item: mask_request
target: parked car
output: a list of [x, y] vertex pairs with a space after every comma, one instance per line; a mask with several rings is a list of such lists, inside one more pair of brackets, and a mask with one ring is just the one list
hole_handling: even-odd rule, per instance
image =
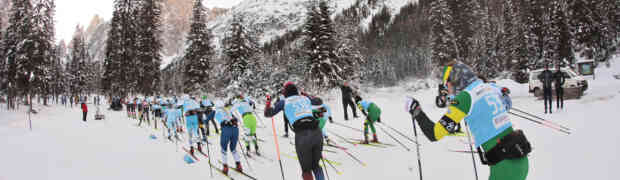
[[[563, 86], [564, 90], [564, 94], [566, 99], [575, 98], [579, 99], [588, 88], [588, 83], [586, 79], [576, 73], [576, 72], [569, 68], [561, 68], [562, 73], [563, 73], [566, 80]], [[542, 97], [543, 92], [542, 91], [542, 84], [538, 77], [538, 75], [545, 69], [540, 69], [538, 70], [534, 70], [529, 73], [529, 92], [534, 94], [537, 97]], [[555, 96], [555, 84], [553, 84], [552, 89], [553, 96]], [[556, 70], [551, 68], [549, 70], [555, 74]]]

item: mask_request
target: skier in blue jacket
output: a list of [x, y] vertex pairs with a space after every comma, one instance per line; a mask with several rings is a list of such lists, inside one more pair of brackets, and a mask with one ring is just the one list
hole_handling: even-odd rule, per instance
[[168, 129], [168, 139], [172, 141], [172, 139], [171, 139], [174, 132], [175, 139], [177, 137], [176, 128], [178, 117], [179, 119], [177, 110], [174, 105], [170, 103], [171, 104], [167, 104], [167, 108], [164, 113], [165, 113], [165, 117], [164, 117], [166, 121], [166, 125]]
[[228, 171], [227, 158], [227, 152], [230, 148], [232, 154], [238, 171], [242, 171], [242, 167], [240, 161], [240, 157], [236, 150], [237, 145], [239, 137], [238, 121], [232, 114], [229, 107], [225, 107], [224, 103], [220, 100], [215, 102], [215, 108], [216, 108], [214, 117], [220, 125], [221, 129], [220, 143], [222, 152], [223, 171], [226, 175]]
[[302, 176], [304, 180], [312, 180], [313, 178], [312, 173], [317, 180], [323, 180], [324, 178], [323, 172], [319, 164], [319, 162], [322, 156], [323, 142], [323, 137], [320, 129], [319, 128], [319, 122], [313, 115], [311, 100], [307, 97], [299, 94], [297, 87], [293, 82], [288, 82], [283, 85], [282, 93], [285, 97], [285, 99], [281, 99], [275, 103], [274, 107], [271, 107], [271, 97], [267, 95], [267, 100], [264, 115], [267, 117], [271, 117], [282, 111], [292, 125], [293, 132], [295, 132], [295, 148], [302, 171]]
[[184, 111], [184, 115], [186, 119], [186, 124], [188, 136], [188, 141], [190, 148], [190, 152], [193, 156], [194, 152], [194, 144], [198, 145], [197, 146], [198, 151], [202, 152], [200, 139], [198, 140], [200, 137], [198, 133], [198, 114], [199, 106], [197, 102], [196, 103], [195, 98], [190, 98], [186, 96], [184, 102], [183, 107]]

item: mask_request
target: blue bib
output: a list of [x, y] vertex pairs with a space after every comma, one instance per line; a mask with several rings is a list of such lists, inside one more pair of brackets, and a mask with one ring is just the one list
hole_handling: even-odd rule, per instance
[[219, 108], [215, 110], [217, 111], [216, 112], [214, 117], [218, 123], [227, 122], [232, 120], [232, 114], [228, 111], [227, 111], [223, 108]]
[[476, 147], [478, 147], [489, 140], [502, 132], [512, 126], [506, 110], [506, 106], [501, 98], [501, 91], [496, 86], [489, 84], [485, 84], [478, 80], [464, 90], [469, 93], [472, 99], [472, 104], [470, 111], [465, 119], [474, 137]]
[[177, 113], [176, 109], [167, 109], [165, 113], [166, 113], [166, 120], [169, 122], [175, 122], [178, 117], [177, 118], [178, 111]]
[[312, 107], [310, 99], [304, 96], [294, 95], [296, 96], [291, 96], [285, 99], [284, 112], [285, 115], [289, 121], [292, 126], [297, 120], [299, 120], [305, 118], [312, 117], [313, 116], [312, 111]]
[[238, 102], [240, 103], [236, 104], [235, 110], [240, 114], [238, 115], [242, 115], [246, 113], [250, 113], [253, 112], [253, 111], [249, 103], [245, 101], [241, 102]]

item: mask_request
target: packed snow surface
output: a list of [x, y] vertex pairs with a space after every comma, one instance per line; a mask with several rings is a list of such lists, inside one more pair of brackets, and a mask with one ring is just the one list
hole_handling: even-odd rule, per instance
[[[182, 160], [185, 153], [181, 147], [186, 146], [187, 142], [171, 143], [163, 138], [161, 129], [155, 130], [151, 127], [137, 127], [137, 121], [128, 119], [124, 111], [119, 112], [101, 109], [107, 119], [100, 121], [93, 120], [96, 107], [90, 103], [88, 123], [81, 123], [81, 112], [78, 106], [66, 107], [59, 105], [45, 106], [34, 104], [39, 113], [32, 115], [32, 132], [28, 128], [28, 117], [23, 106], [19, 111], [10, 111], [2, 104], [0, 112], [0, 179], [14, 180], [29, 179], [86, 179], [93, 180], [126, 179], [226, 179], [214, 170], [211, 178], [208, 164], [205, 157], [195, 164], [187, 164]], [[543, 102], [527, 92], [527, 84], [518, 84], [506, 79], [497, 83], [511, 89], [515, 107], [571, 128], [571, 134], [567, 135], [514, 116], [511, 120], [516, 128], [523, 129], [534, 149], [529, 158], [530, 165], [528, 179], [616, 179], [617, 164], [620, 160], [620, 133], [614, 132], [620, 124], [615, 114], [620, 106], [620, 81], [611, 76], [620, 73], [620, 64], [615, 61], [610, 68], [602, 67], [598, 69], [596, 79], [587, 77], [590, 87], [581, 99], [565, 100], [565, 109], [559, 110], [553, 109], [553, 114], [543, 114]], [[327, 169], [330, 179], [419, 179], [415, 145], [392, 131], [388, 131], [412, 151], [405, 150], [378, 127], [379, 141], [395, 145], [384, 148], [348, 144], [332, 134], [330, 138], [345, 147], [368, 166], [362, 166], [339, 149], [324, 147], [333, 152], [323, 152], [327, 159], [336, 162], [335, 166], [342, 174], [337, 174], [329, 164]], [[448, 137], [439, 142], [430, 143], [418, 128], [423, 179], [475, 179], [471, 154], [451, 152], [449, 150], [470, 150], [464, 137]], [[390, 88], [367, 88], [363, 96], [379, 105], [382, 110], [382, 122], [414, 138], [410, 116], [403, 110], [405, 96], [412, 96], [421, 100], [425, 112], [436, 122], [446, 110], [435, 107], [436, 84], [413, 93], [402, 86]], [[281, 178], [272, 131], [272, 120], [260, 116], [258, 129], [261, 151], [267, 158], [250, 159], [250, 166], [243, 157], [244, 171], [260, 179], [276, 180]], [[300, 167], [294, 156], [293, 137], [283, 139], [283, 126], [282, 115], [278, 114], [274, 119], [286, 179], [301, 179]], [[342, 107], [339, 92], [335, 90], [325, 96], [334, 112], [334, 121], [361, 129], [362, 119], [343, 120]], [[363, 133], [329, 123], [325, 128], [347, 138], [361, 139]], [[480, 179], [488, 179], [489, 168], [481, 164], [476, 155], [476, 164]], [[219, 145], [210, 145], [210, 151], [213, 163], [221, 159]], [[219, 144], [219, 135], [208, 139], [214, 144]], [[231, 171], [233, 178], [247, 179], [239, 174]], [[263, 105], [258, 105], [257, 113], [262, 114]], [[227, 161], [232, 164], [232, 155]], [[158, 138], [150, 139], [151, 134]]]

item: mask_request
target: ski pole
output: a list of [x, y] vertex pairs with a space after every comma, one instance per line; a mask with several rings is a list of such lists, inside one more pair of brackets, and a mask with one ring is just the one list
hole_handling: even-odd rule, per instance
[[247, 157], [249, 155], [247, 154], [246, 154], [240, 142], [238, 143], [241, 150], [246, 161], [246, 163], [248, 166], [251, 172], [252, 171], [253, 171], [251, 167], [250, 163]]
[[338, 125], [339, 125], [339, 126], [351, 129], [359, 132], [363, 132], [362, 130], [355, 128], [354, 128], [350, 126], [348, 126], [344, 124], [336, 122], [332, 123]]
[[563, 129], [561, 129], [552, 125], [553, 124], [549, 124], [545, 121], [538, 121], [521, 115], [510, 112], [508, 112], [512, 115], [525, 119], [538, 124], [545, 126], [558, 131], [568, 134], [570, 134], [570, 132]]
[[401, 142], [395, 138], [389, 133], [381, 126], [378, 126], [381, 130], [391, 138], [397, 142], [404, 148], [408, 151], [409, 151], [411, 150], [407, 147]]
[[472, 159], [476, 180], [478, 180], [477, 167], [475, 161], [474, 153], [472, 152], [474, 152], [471, 141], [471, 136], [469, 128], [467, 122], [465, 122], [466, 129], [468, 137], [469, 145], [468, 143], [471, 153]]
[[[347, 149], [341, 146], [334, 145], [330, 145], [337, 148], [343, 151], [344, 152], [353, 159], [355, 160], [363, 166], [366, 166], [366, 164], [349, 152], [348, 151]], [[329, 130], [326, 130], [332, 134], [333, 134], [338, 137], [344, 140], [344, 141], [349, 143], [354, 145], [356, 145], [345, 138]]]
[[530, 116], [543, 121], [556, 126], [563, 129], [567, 131], [570, 131], [571, 129], [567, 127], [565, 127], [561, 125], [554, 123], [548, 120], [544, 119], [540, 117], [529, 113], [518, 109], [513, 107], [512, 109], [513, 109], [519, 112]]
[[341, 174], [343, 173], [341, 172], [329, 161], [327, 161], [327, 164], [331, 166], [332, 168], [332, 170], [333, 168], [335, 172], [340, 175]]
[[326, 171], [325, 172], [325, 174], [328, 180], [330, 180], [327, 170], [327, 166], [326, 165], [325, 160], [322, 156], [321, 160], [323, 161], [323, 166], [322, 170]]
[[344, 137], [339, 135], [339, 134], [336, 133], [329, 130], [326, 130], [331, 134], [333, 134], [337, 137], [343, 140], [348, 143], [353, 144], [351, 145], [356, 145], [356, 144], [350, 141]]
[[416, 141], [407, 136], [403, 133], [388, 125], [383, 123], [377, 123], [380, 124], [383, 126], [387, 127], [392, 130], [396, 132], [398, 134], [410, 141], [416, 144], [417, 145], [418, 145], [420, 144]]
[[207, 152], [209, 167], [210, 165], [210, 174], [212, 178], [213, 176], [213, 174], [212, 169], [213, 169], [210, 159], [211, 161], [210, 150], [210, 144], [208, 140], [208, 137], [206, 137], [205, 140], [206, 140], [206, 144], [208, 153]]
[[[420, 145], [416, 146], [416, 150], [419, 169], [419, 174], [420, 180], [423, 180], [421, 165], [421, 161], [419, 149], [419, 146]], [[414, 133], [415, 139], [416, 137], [416, 142], [418, 142], [418, 138], [416, 126], [415, 119], [412, 115], [412, 121]]]
[[285, 175], [284, 177], [282, 162], [281, 160], [279, 146], [277, 137], [275, 129], [275, 124], [273, 116], [271, 119], [272, 121], [272, 128], [274, 137], [274, 141], [276, 146], [277, 157], [279, 162], [280, 167], [282, 176], [282, 179], [285, 180]]

